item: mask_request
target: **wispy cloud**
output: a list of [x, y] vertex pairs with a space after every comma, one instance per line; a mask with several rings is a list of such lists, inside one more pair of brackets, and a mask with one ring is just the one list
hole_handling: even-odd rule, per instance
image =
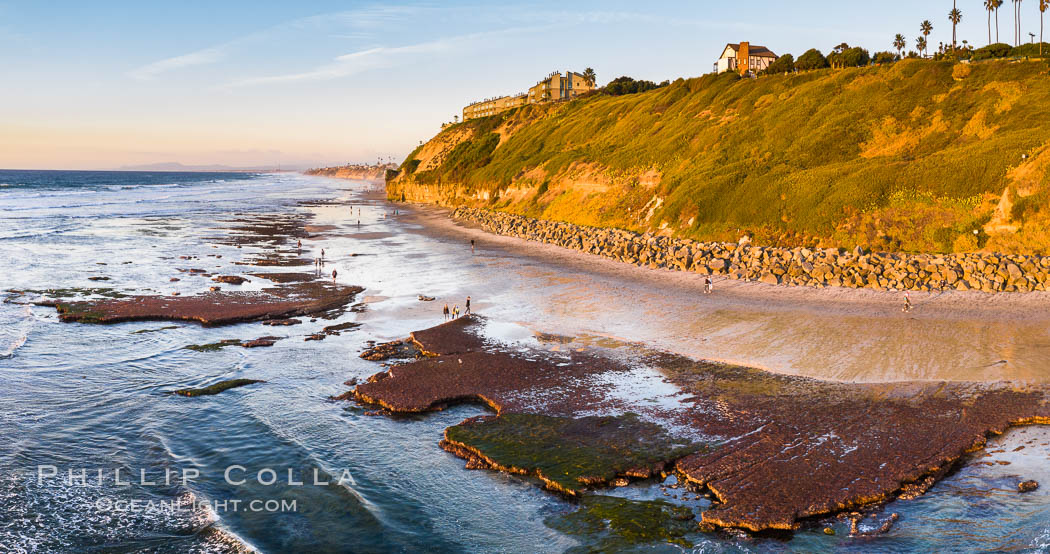
[[162, 73], [197, 65], [209, 64], [222, 60], [225, 56], [225, 49], [221, 47], [213, 47], [157, 61], [132, 70], [129, 75], [135, 79], [144, 80], [151, 79]]
[[452, 36], [415, 44], [392, 47], [375, 47], [338, 56], [332, 62], [301, 72], [244, 79], [228, 83], [219, 88], [226, 89], [271, 84], [329, 80], [350, 76], [374, 69], [393, 66], [400, 62], [417, 59], [421, 56], [432, 55], [459, 50], [468, 46], [476, 46], [476, 43], [492, 39], [504, 40], [508, 34], [533, 32], [547, 29], [551, 26], [530, 26]]
[[414, 12], [415, 8], [408, 6], [381, 6], [349, 11], [331, 13], [295, 19], [213, 46], [188, 53], [163, 59], [138, 67], [128, 72], [130, 77], [140, 80], [148, 80], [170, 71], [191, 67], [216, 63], [228, 58], [235, 48], [266, 40], [282, 32], [315, 29], [328, 26], [352, 30], [348, 37], [364, 37], [384, 23], [398, 19]]

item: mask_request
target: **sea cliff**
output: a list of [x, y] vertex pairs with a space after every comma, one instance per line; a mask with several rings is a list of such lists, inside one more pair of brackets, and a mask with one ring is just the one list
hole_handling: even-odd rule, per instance
[[1050, 145], [1050, 83], [1046, 61], [993, 61], [965, 64], [926, 60], [906, 60], [892, 64], [839, 70], [830, 69], [746, 79], [728, 73], [679, 80], [649, 92], [621, 95], [597, 94], [569, 102], [527, 106], [452, 125], [409, 154], [386, 185], [389, 199], [499, 210], [540, 219], [708, 242], [734, 242], [746, 234], [757, 246], [862, 249], [885, 252], [1050, 254]]
[[392, 164], [371, 165], [355, 164], [350, 165], [308, 169], [304, 173], [308, 175], [312, 175], [355, 180], [378, 181], [382, 181], [385, 177], [387, 170], [391, 170], [396, 169], [396, 165]]

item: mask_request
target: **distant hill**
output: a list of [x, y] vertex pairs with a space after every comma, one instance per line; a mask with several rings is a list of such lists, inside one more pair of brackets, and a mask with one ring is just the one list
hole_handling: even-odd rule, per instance
[[749, 80], [727, 73], [677, 81], [657, 90], [619, 96], [597, 95], [567, 103], [527, 106], [492, 116], [452, 125], [409, 155], [387, 187], [390, 199], [491, 208], [541, 218], [708, 240], [734, 241], [747, 233], [759, 244], [790, 246], [865, 246], [880, 250], [1050, 252], [1050, 80], [1046, 61], [992, 61], [964, 64], [915, 59], [882, 66], [766, 76]]

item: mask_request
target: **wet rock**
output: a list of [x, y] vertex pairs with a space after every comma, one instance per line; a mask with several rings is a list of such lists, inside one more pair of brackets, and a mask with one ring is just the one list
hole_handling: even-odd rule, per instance
[[111, 277], [101, 276], [91, 276], [93, 277], [88, 277], [88, 280], [95, 281], [109, 281]]
[[341, 332], [355, 329], [361, 326], [361, 323], [351, 322], [344, 322], [344, 323], [327, 326], [322, 329], [322, 333], [329, 335], [334, 335], [339, 336]]
[[435, 297], [430, 296], [426, 296], [421, 294], [417, 297], [419, 301], [423, 301], [427, 302], [436, 300], [435, 299]]
[[243, 277], [238, 276], [224, 275], [212, 277], [213, 281], [235, 285], [239, 285], [249, 281], [249, 280]]
[[214, 292], [221, 290], [221, 287], [215, 286], [211, 286], [213, 287], [209, 287], [209, 291]]
[[324, 340], [328, 336], [323, 333], [315, 333], [317, 334], [312, 334], [305, 337], [304, 341], [317, 341]]
[[1018, 483], [1018, 492], [1023, 493], [1030, 492], [1038, 489], [1039, 485], [1038, 481], [1032, 480], [1029, 480]]
[[274, 326], [289, 326], [301, 324], [303, 322], [299, 319], [293, 318], [284, 318], [282, 319], [274, 319], [266, 320], [262, 322], [263, 325]]
[[218, 394], [228, 389], [245, 386], [251, 384], [266, 382], [261, 380], [245, 379], [233, 379], [224, 381], [202, 388], [196, 388], [180, 389], [172, 392], [175, 394], [190, 397], [213, 395]]
[[173, 277], [168, 280], [171, 282], [176, 282], [180, 281], [180, 279], [175, 277]]
[[363, 289], [357, 287], [319, 281], [304, 283], [297, 283], [255, 292], [211, 292], [199, 295], [176, 298], [157, 296], [141, 296], [126, 298], [77, 301], [56, 301], [43, 304], [53, 306], [58, 310], [61, 321], [87, 323], [113, 323], [140, 320], [196, 321], [204, 325], [222, 325], [252, 321], [286, 318], [296, 316], [326, 313], [343, 308]]
[[686, 441], [671, 438], [659, 425], [641, 421], [634, 413], [616, 417], [592, 417], [571, 418], [529, 414], [505, 413], [498, 416], [482, 416], [468, 419], [446, 430], [442, 448], [464, 459], [473, 460], [475, 467], [486, 467], [512, 473], [535, 475], [550, 489], [571, 496], [577, 495], [586, 488], [598, 485], [607, 485], [617, 478], [648, 478], [658, 474], [672, 461], [701, 448]]
[[825, 527], [822, 532], [826, 535], [835, 535], [836, 533], [834, 529], [830, 527]]
[[402, 340], [378, 344], [368, 349], [361, 353], [360, 357], [366, 360], [375, 361], [381, 361], [391, 359], [404, 359], [421, 357], [422, 353], [416, 345], [410, 341]]
[[[800, 519], [824, 516], [857, 506], [892, 500], [897, 494], [918, 495], [968, 453], [983, 447], [988, 434], [1001, 432], [1011, 425], [1050, 423], [1050, 407], [1045, 402], [1047, 391], [1039, 388], [1016, 390], [1005, 386], [955, 382], [839, 383], [769, 373], [754, 369], [692, 360], [668, 354], [652, 353], [641, 361], [660, 370], [687, 395], [686, 406], [661, 416], [688, 427], [699, 436], [724, 437], [718, 448], [686, 455], [673, 464], [681, 480], [693, 489], [708, 488], [719, 501], [701, 517], [709, 525], [754, 531], [795, 529]], [[499, 414], [529, 413], [543, 397], [543, 415], [573, 418], [606, 405], [601, 391], [588, 386], [595, 376], [630, 370], [619, 362], [587, 352], [553, 353], [543, 350], [520, 353], [484, 343], [470, 325], [445, 325], [412, 334], [414, 342], [433, 356], [395, 366], [355, 388], [349, 396], [397, 412], [433, 411], [454, 403], [475, 402], [489, 406]]]
[[239, 345], [245, 348], [265, 347], [269, 347], [274, 345], [276, 341], [280, 340], [281, 337], [276, 337], [268, 336], [266, 337], [262, 337], [249, 341], [243, 342]]
[[578, 509], [567, 514], [550, 516], [544, 521], [549, 527], [570, 535], [579, 535], [581, 539], [598, 537], [597, 543], [588, 545], [585, 551], [598, 552], [612, 552], [635, 551], [639, 545], [650, 543], [670, 543], [688, 548], [692, 544], [684, 537], [695, 530], [692, 511], [688, 508], [661, 501], [637, 501], [611, 496], [589, 495], [582, 498]]

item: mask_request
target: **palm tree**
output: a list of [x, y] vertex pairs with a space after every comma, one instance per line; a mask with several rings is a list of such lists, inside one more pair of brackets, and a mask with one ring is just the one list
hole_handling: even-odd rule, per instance
[[998, 10], [1003, 4], [1005, 0], [991, 0], [994, 4], [995, 17], [996, 35], [996, 43], [1000, 42], [999, 37], [998, 14]]
[[933, 29], [932, 23], [928, 20], [924, 20], [920, 26], [920, 32], [922, 33], [923, 37], [921, 50], [925, 51], [927, 42], [926, 38], [930, 33]]
[[953, 25], [952, 33], [953, 33], [952, 46], [953, 52], [956, 48], [956, 30], [957, 24], [961, 21], [962, 17], [962, 12], [955, 7], [955, 2], [953, 2], [953, 9], [949, 13], [949, 19]]
[[[901, 34], [896, 34], [893, 42], [893, 46], [898, 50], [898, 56], [901, 57], [901, 51], [907, 46], [905, 37]], [[1050, 0], [1040, 0], [1043, 1], [1050, 1]]]
[[595, 86], [596, 82], [596, 74], [593, 68], [588, 67], [584, 70], [583, 75], [584, 79], [592, 86]]
[[988, 44], [991, 44], [991, 14], [995, 9], [995, 0], [985, 0], [985, 12], [988, 12]]
[[1040, 0], [1039, 6], [1040, 16], [1040, 45], [1039, 54], [1041, 58], [1043, 54], [1043, 15], [1047, 10], [1050, 6], [1050, 0]]
[[1019, 22], [1020, 14], [1020, 8], [1021, 0], [1012, 0], [1014, 4], [1015, 28], [1015, 46], [1019, 46], [1020, 42], [1021, 33], [1020, 20]]
[[923, 57], [925, 57], [925, 52], [927, 45], [927, 41], [925, 36], [919, 36], [916, 42], [916, 46], [920, 53], [923, 53]]

